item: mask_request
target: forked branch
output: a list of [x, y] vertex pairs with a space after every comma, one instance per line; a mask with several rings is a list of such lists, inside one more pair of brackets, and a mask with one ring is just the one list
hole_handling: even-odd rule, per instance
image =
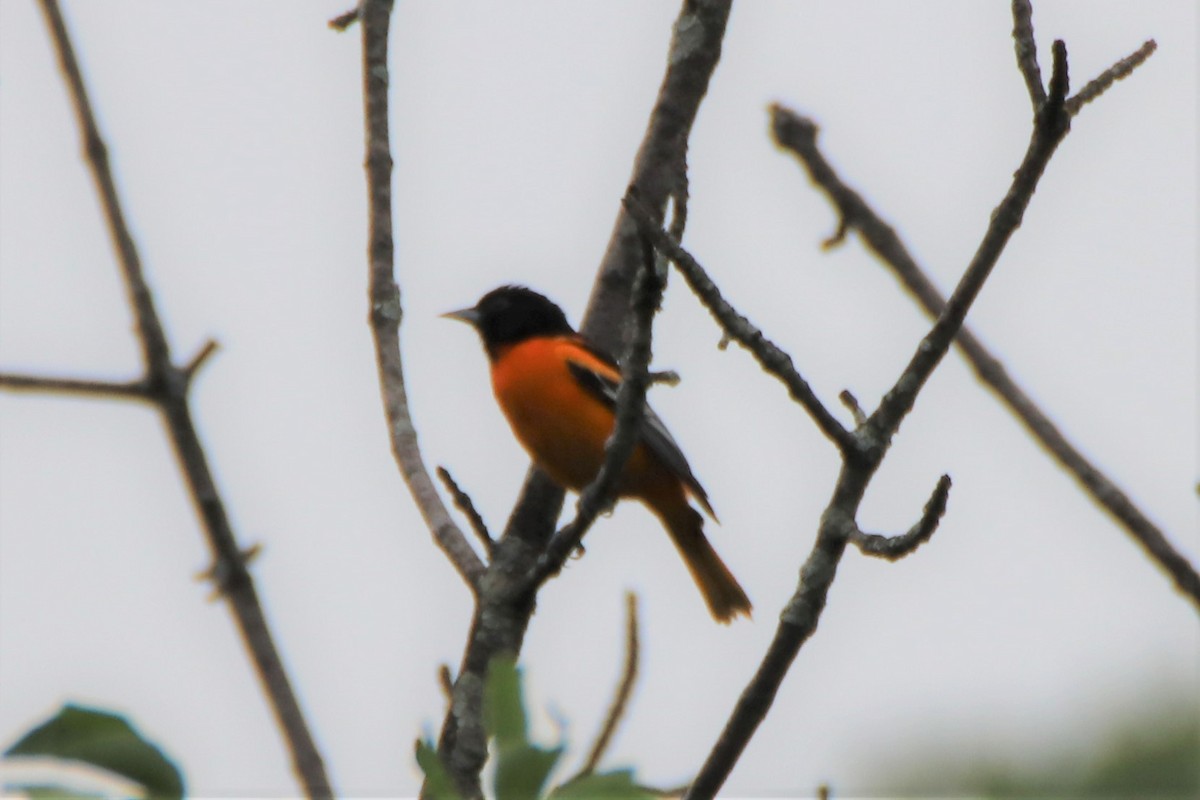
[[[1069, 87], [1065, 44], [1055, 41], [1053, 74], [1044, 99], [1035, 99], [1035, 122], [1028, 149], [1006, 196], [994, 212], [979, 247], [952, 294], [891, 390], [853, 434], [859, 440], [857, 450], [843, 447], [843, 465], [830, 502], [822, 516], [814, 546], [801, 569], [798, 587], [781, 614], [780, 624], [757, 672], [746, 686], [716, 744], [688, 790], [687, 798], [710, 798], [717, 793], [767, 713], [794, 658], [816, 628], [847, 542], [854, 541], [874, 555], [897, 555], [910, 551], [932, 533], [944, 509], [950, 480], [943, 476], [918, 525], [896, 541], [862, 534], [855, 520], [860, 503], [902, 420], [913, 407], [923, 385], [944, 356], [1006, 244], [1019, 225], [1048, 162], [1070, 128], [1070, 115], [1065, 105]], [[1019, 58], [1026, 81], [1034, 93], [1036, 68], [1036, 52], [1027, 46]], [[666, 254], [685, 270], [682, 248], [670, 241]], [[1032, 30], [1031, 22], [1017, 18], [1016, 31]]]
[[[1200, 573], [1170, 542], [1165, 533], [1106, 475], [1082, 453], [1014, 379], [1004, 365], [966, 325], [959, 330], [955, 343], [982, 383], [987, 386], [1061, 467], [1071, 474], [1094, 502], [1110, 514], [1159, 566], [1169, 575], [1177, 587], [1200, 611]], [[771, 107], [772, 136], [777, 144], [794, 155], [803, 165], [813, 183], [824, 192], [838, 213], [840, 235], [851, 229], [857, 231], [865, 245], [887, 266], [927, 314], [936, 318], [944, 310], [947, 301], [909, 251], [895, 230], [871, 208], [861, 195], [845, 183], [821, 153], [817, 141], [818, 128], [811, 120], [778, 105]], [[1155, 50], [1153, 40], [1103, 73], [1066, 102], [1067, 113], [1072, 115], [1143, 61]]]
[[5, 376], [0, 382], [4, 388], [63, 392], [149, 401], [160, 412], [212, 554], [213, 564], [206, 574], [211, 575], [220, 595], [226, 597], [277, 721], [284, 733], [294, 768], [308, 797], [331, 797], [332, 791], [324, 766], [272, 638], [247, 563], [258, 547], [241, 548], [233, 530], [189, 409], [189, 387], [198, 369], [216, 349], [215, 342], [209, 342], [183, 367], [175, 364], [118, 197], [105, 143], [99, 131], [77, 59], [57, 0], [40, 0], [82, 136], [86, 160], [96, 187], [132, 312], [143, 363], [143, 378], [125, 383]]

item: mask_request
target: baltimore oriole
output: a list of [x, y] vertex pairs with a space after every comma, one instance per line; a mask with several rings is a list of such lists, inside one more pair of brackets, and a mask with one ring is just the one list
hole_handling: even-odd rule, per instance
[[[590, 344], [570, 326], [562, 310], [546, 297], [522, 286], [503, 286], [487, 293], [475, 306], [443, 315], [470, 324], [478, 331], [489, 359], [493, 392], [515, 435], [539, 467], [564, 488], [580, 491], [595, 477], [603, 461], [605, 444], [614, 427], [614, 405], [621, 374], [615, 360]], [[698, 586], [713, 616], [724, 624], [740, 613], [749, 616], [752, 607], [748, 597], [703, 534], [703, 517], [687, 502], [690, 495], [715, 521], [716, 517], [705, 493], [681, 451], [658, 417], [646, 406], [639, 441], [622, 474], [617, 494], [641, 501], [661, 520]]]

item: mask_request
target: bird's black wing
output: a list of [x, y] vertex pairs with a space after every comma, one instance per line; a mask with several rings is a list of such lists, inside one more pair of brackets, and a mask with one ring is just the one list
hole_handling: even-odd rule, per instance
[[[646, 402], [644, 408], [639, 440], [669, 469], [684, 482], [692, 494], [710, 516], [716, 519], [716, 515], [708, 499], [707, 494], [693, 473], [683, 453], [661, 420]], [[579, 385], [614, 411], [619, 382], [577, 361], [568, 360], [568, 367]], [[589, 353], [619, 371], [619, 367], [612, 357], [590, 346], [584, 345]]]

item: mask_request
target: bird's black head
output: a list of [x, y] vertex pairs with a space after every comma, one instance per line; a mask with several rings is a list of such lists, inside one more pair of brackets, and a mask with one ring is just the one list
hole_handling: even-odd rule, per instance
[[466, 322], [478, 330], [490, 358], [495, 358], [502, 348], [534, 337], [569, 335], [574, 333], [562, 310], [546, 297], [528, 288], [510, 285], [497, 288], [483, 296], [474, 307], [448, 313], [443, 316]]

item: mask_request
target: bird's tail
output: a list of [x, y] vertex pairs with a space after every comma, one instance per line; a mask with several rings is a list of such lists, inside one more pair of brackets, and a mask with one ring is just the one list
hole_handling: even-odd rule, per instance
[[673, 503], [666, 507], [654, 507], [655, 512], [659, 515], [705, 600], [714, 618], [720, 623], [728, 624], [739, 614], [750, 617], [752, 609], [752, 604], [742, 588], [713, 548], [704, 533], [702, 516], [681, 497], [681, 502]]

